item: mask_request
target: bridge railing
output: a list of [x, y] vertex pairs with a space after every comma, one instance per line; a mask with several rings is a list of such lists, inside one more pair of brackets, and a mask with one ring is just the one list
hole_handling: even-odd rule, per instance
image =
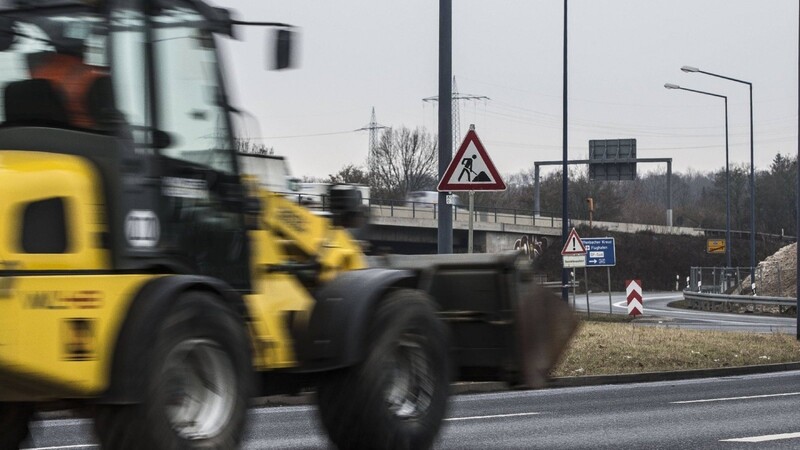
[[[475, 207], [473, 214], [473, 221], [477, 222], [549, 227], [555, 228], [561, 226], [561, 218], [552, 214], [534, 215], [532, 210], [526, 210], [511, 208], [489, 207]], [[409, 202], [397, 200], [367, 199], [371, 212], [374, 216], [387, 217], [393, 217], [409, 219], [422, 219], [437, 220], [439, 213], [437, 203]], [[467, 222], [469, 218], [469, 210], [461, 206], [454, 206], [452, 210], [453, 220], [459, 222]]]

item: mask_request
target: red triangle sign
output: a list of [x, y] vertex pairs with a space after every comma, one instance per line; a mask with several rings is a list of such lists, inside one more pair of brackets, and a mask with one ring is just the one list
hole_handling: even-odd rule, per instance
[[474, 129], [470, 129], [440, 181], [437, 190], [441, 192], [462, 191], [506, 191], [506, 186], [485, 150]]
[[575, 228], [572, 228], [562, 249], [561, 254], [565, 256], [568, 255], [581, 255], [586, 254], [586, 249], [581, 239], [576, 232]]

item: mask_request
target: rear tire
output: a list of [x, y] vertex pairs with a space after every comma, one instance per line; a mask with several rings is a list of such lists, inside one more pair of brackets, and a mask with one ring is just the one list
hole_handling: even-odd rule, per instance
[[144, 449], [153, 450], [214, 449], [226, 450], [237, 448], [242, 435], [252, 383], [252, 373], [250, 343], [245, 324], [235, 313], [210, 294], [201, 292], [189, 292], [180, 296], [168, 316], [156, 330], [155, 342], [139, 374], [144, 378], [145, 391], [139, 404], [119, 406], [103, 406], [98, 408], [95, 428], [103, 449], [113, 450]]
[[436, 317], [430, 297], [420, 291], [405, 289], [392, 292], [381, 301], [369, 327], [367, 350], [364, 360], [358, 364], [329, 375], [320, 385], [318, 391], [319, 415], [332, 441], [341, 449], [380, 449], [415, 450], [429, 448], [433, 443], [446, 411], [449, 388], [448, 340], [445, 325]]
[[22, 442], [28, 437], [29, 432], [28, 423], [33, 414], [34, 409], [32, 404], [26, 403], [22, 403], [0, 402], [0, 450], [17, 450]]

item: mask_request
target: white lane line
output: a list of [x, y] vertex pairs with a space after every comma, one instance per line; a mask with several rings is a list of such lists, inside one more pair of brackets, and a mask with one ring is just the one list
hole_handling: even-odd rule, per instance
[[49, 427], [62, 427], [79, 426], [93, 423], [93, 419], [46, 419], [44, 420], [38, 420], [31, 423], [31, 427], [40, 427], [44, 428]]
[[683, 294], [681, 293], [679, 294], [647, 294], [643, 297], [643, 301], [646, 300], [667, 299], [668, 298], [682, 299], [683, 298]]
[[529, 412], [525, 413], [503, 414], [497, 415], [475, 416], [464, 417], [452, 418], [443, 419], [446, 421], [453, 421], [476, 420], [486, 419], [503, 418], [514, 417], [529, 416], [541, 414], [540, 412]]
[[253, 406], [249, 411], [250, 414], [270, 414], [292, 412], [305, 412], [317, 410], [315, 406], [301, 405], [272, 406], [264, 406]]
[[40, 447], [20, 449], [21, 450], [62, 450], [66, 449], [91, 448], [98, 447], [98, 444], [85, 444], [81, 445], [72, 445], [62, 446]]
[[709, 399], [691, 400], [685, 401], [679, 401], [669, 402], [672, 404], [681, 404], [702, 403], [728, 401], [743, 400], [765, 398], [777, 397], [794, 396], [800, 395], [800, 392], [792, 392], [791, 393], [787, 393], [771, 394], [750, 396], [734, 397], [723, 398]]
[[[667, 318], [676, 318], [668, 315], [683, 316], [687, 316], [693, 320], [700, 322], [736, 325], [755, 326], [779, 326], [790, 325], [782, 322], [767, 322], [749, 321], [735, 320], [735, 317], [723, 317], [709, 318], [706, 312], [692, 311], [684, 311], [674, 308], [670, 309], [649, 309], [647, 313], [655, 315], [662, 313], [668, 314]], [[627, 308], [627, 301], [623, 301], [613, 304], [614, 307], [621, 308]], [[732, 315], [732, 313], [718, 313], [721, 315], [725, 314]], [[791, 320], [793, 324], [793, 319], [787, 319], [787, 321]]]
[[787, 433], [768, 435], [750, 437], [730, 439], [725, 439], [719, 441], [721, 442], [740, 442], [753, 443], [771, 441], [779, 440], [788, 439], [800, 438], [800, 432], [796, 432], [794, 433]]

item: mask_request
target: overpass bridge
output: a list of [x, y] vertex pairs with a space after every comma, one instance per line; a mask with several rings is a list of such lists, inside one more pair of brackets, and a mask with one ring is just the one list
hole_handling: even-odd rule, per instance
[[[405, 206], [405, 202], [385, 202], [369, 201], [370, 225], [362, 238], [373, 242], [376, 251], [403, 253], [435, 253], [437, 249], [438, 209], [432, 204]], [[514, 249], [518, 241], [523, 239], [532, 244], [541, 243], [545, 246], [561, 242], [561, 217], [534, 215], [532, 211], [497, 208], [480, 208], [473, 213], [474, 251], [491, 253]], [[633, 233], [640, 231], [649, 231], [660, 234], [704, 235], [704, 230], [697, 228], [593, 221], [592, 225], [613, 231]], [[455, 252], [466, 252], [467, 248], [469, 211], [465, 209], [453, 208], [453, 243]], [[573, 219], [573, 225], [588, 224], [588, 221]]]

